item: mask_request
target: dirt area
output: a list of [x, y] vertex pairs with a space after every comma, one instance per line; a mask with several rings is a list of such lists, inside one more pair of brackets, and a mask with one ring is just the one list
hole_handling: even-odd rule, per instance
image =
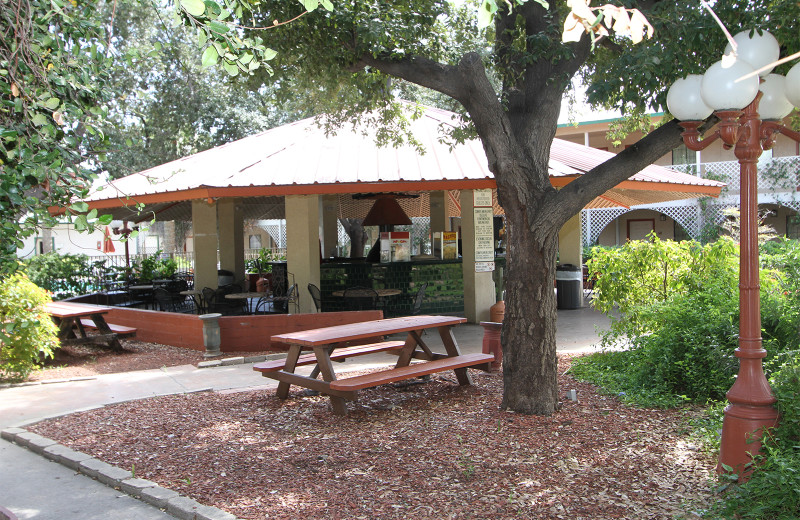
[[[502, 376], [472, 371], [474, 387], [458, 387], [451, 372], [437, 375], [428, 382], [397, 388], [393, 384], [363, 391], [346, 418], [332, 415], [327, 397], [308, 397], [294, 391], [285, 402], [276, 398], [274, 390], [178, 395], [129, 402], [49, 420], [30, 427], [32, 431], [54, 439], [198, 500], [246, 519], [287, 519], [310, 518], [339, 519], [568, 519], [573, 520], [698, 518], [691, 511], [710, 499], [714, 461], [687, 437], [687, 419], [695, 410], [649, 410], [626, 407], [613, 396], [602, 395], [591, 385], [574, 381], [568, 374], [560, 376], [560, 391], [577, 390], [578, 402], [565, 398], [561, 411], [550, 417], [527, 416], [501, 411]], [[195, 362], [201, 354], [167, 354], [159, 364]], [[560, 357], [560, 374], [567, 372], [571, 358]], [[122, 355], [126, 367], [133, 367], [136, 353]], [[115, 366], [99, 357], [92, 368]]]
[[[43, 368], [32, 373], [28, 380], [37, 381], [92, 376], [94, 375], [160, 368], [166, 366], [175, 366], [189, 364], [195, 365], [204, 360], [203, 351], [198, 351], [122, 338], [123, 352], [115, 352], [107, 348], [91, 345], [76, 345], [61, 347], [53, 359], [47, 360]], [[251, 356], [272, 352], [227, 352], [222, 357]]]

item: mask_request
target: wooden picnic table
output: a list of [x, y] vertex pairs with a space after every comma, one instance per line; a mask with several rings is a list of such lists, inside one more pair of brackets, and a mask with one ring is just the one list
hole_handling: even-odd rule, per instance
[[[494, 356], [490, 354], [470, 354], [462, 355], [451, 330], [453, 326], [466, 322], [465, 318], [445, 316], [410, 316], [349, 324], [276, 335], [271, 337], [271, 341], [290, 344], [286, 359], [265, 362], [254, 365], [254, 370], [262, 372], [263, 376], [278, 380], [277, 398], [287, 399], [290, 385], [297, 385], [329, 395], [334, 413], [342, 415], [347, 413], [346, 400], [356, 400], [358, 390], [452, 369], [460, 385], [468, 385], [472, 383], [466, 367], [473, 367], [487, 370]], [[399, 354], [397, 362], [393, 368], [360, 376], [338, 379], [333, 368], [332, 362], [355, 356], [378, 352], [394, 352]], [[447, 353], [435, 353], [421, 340], [423, 330], [437, 328]], [[371, 344], [348, 346], [352, 343], [402, 332], [408, 333], [404, 341], [383, 341]], [[295, 373], [296, 366], [317, 364], [310, 377]], [[301, 356], [302, 350], [310, 350], [314, 353]], [[425, 362], [411, 364], [412, 359], [419, 359]], [[315, 379], [318, 373], [322, 374], [322, 380]]]
[[[70, 302], [52, 302], [47, 304], [45, 308], [59, 328], [58, 336], [61, 344], [74, 344], [103, 343], [117, 351], [123, 350], [119, 338], [120, 334], [126, 334], [135, 333], [135, 329], [124, 327], [116, 326], [116, 331], [107, 323], [104, 317], [111, 309], [110, 307]], [[99, 335], [87, 336], [86, 329], [98, 329]]]

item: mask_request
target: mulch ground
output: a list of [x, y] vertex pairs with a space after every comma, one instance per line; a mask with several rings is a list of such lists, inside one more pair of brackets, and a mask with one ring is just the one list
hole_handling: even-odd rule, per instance
[[[501, 411], [502, 377], [471, 370], [475, 385], [459, 388], [450, 372], [433, 376], [430, 382], [398, 388], [388, 385], [363, 391], [346, 418], [332, 415], [327, 397], [308, 397], [294, 391], [286, 402], [276, 398], [273, 390], [179, 395], [129, 402], [37, 423], [29, 429], [175, 490], [246, 519], [397, 519], [652, 519], [697, 518], [694, 512], [710, 499], [714, 462], [687, 435], [687, 421], [693, 410], [652, 410], [631, 408], [564, 374], [559, 380], [562, 396], [569, 389], [577, 389], [578, 402], [565, 399], [561, 410], [550, 417], [527, 416]], [[568, 371], [570, 357], [560, 357], [560, 374]]]

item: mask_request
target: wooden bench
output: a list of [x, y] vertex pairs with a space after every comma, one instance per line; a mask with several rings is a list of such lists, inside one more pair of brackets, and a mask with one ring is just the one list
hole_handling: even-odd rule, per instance
[[330, 382], [330, 389], [344, 391], [353, 391], [395, 382], [444, 371], [472, 367], [486, 369], [494, 359], [493, 354], [473, 353], [439, 359], [428, 362], [415, 364], [348, 378], [335, 380]]
[[[344, 361], [346, 358], [401, 349], [405, 345], [405, 341], [389, 341], [383, 342], [335, 349], [330, 355], [330, 361]], [[253, 370], [261, 372], [270, 372], [284, 370], [286, 363], [286, 359], [280, 359], [258, 363], [253, 366]], [[295, 366], [301, 366], [315, 364], [318, 362], [315, 354], [307, 354], [299, 356]]]
[[[107, 325], [109, 329], [121, 337], [131, 336], [135, 336], [137, 329], [133, 327], [124, 326], [115, 324], [108, 323]], [[81, 324], [85, 329], [97, 330], [98, 328], [94, 321], [89, 318], [84, 318], [79, 320]]]

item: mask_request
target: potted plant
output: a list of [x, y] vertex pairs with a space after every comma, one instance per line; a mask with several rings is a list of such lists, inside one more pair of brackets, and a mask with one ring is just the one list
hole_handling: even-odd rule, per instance
[[249, 287], [254, 288], [259, 292], [265, 292], [271, 286], [272, 268], [271, 262], [278, 259], [278, 255], [270, 249], [263, 248], [259, 250], [257, 257], [246, 261], [246, 268], [248, 275], [248, 279]]

